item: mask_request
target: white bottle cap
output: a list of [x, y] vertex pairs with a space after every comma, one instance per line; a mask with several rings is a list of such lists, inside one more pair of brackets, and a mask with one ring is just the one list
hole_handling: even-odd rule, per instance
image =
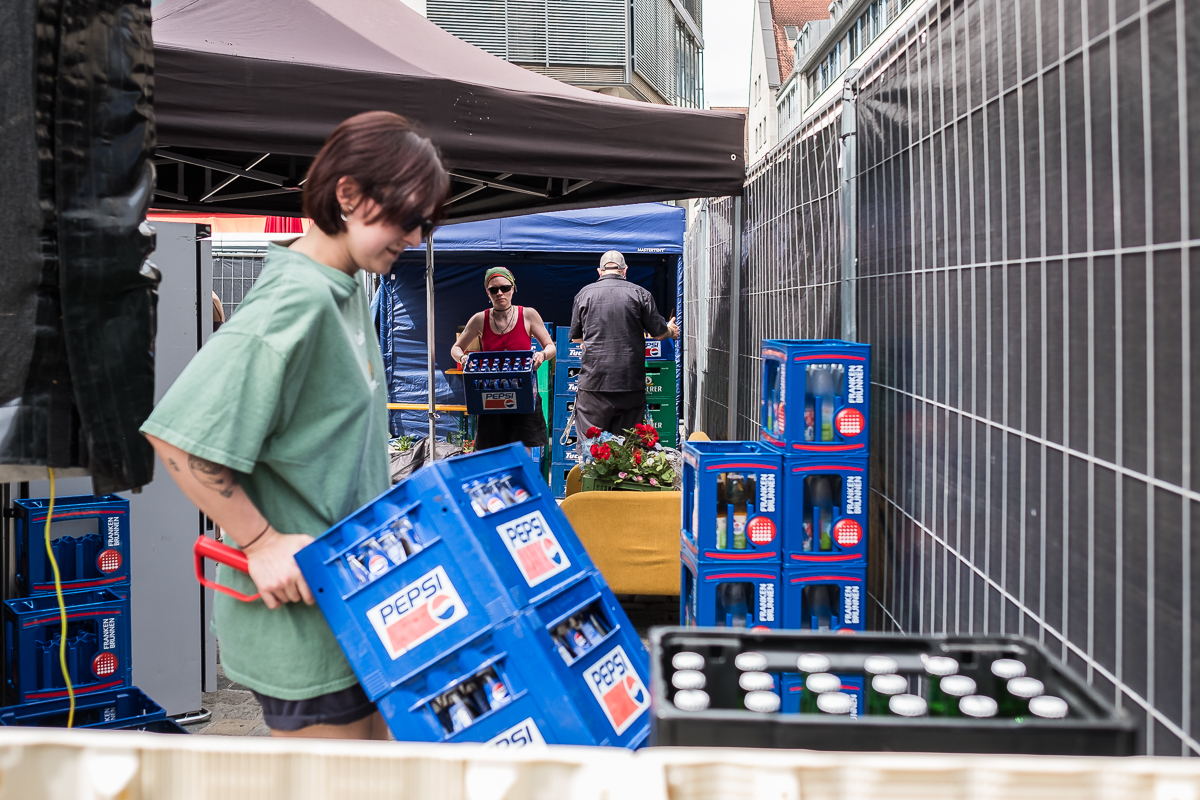
[[891, 674], [898, 672], [898, 662], [893, 658], [886, 656], [868, 656], [864, 661], [864, 672], [874, 675]]
[[1060, 698], [1047, 695], [1043, 695], [1029, 699], [1029, 711], [1036, 716], [1048, 719], [1060, 719], [1066, 717], [1068, 712], [1068, 704]]
[[752, 691], [747, 694], [745, 698], [745, 706], [748, 710], [763, 713], [773, 713], [779, 710], [781, 702], [779, 696], [773, 692], [769, 691]]
[[828, 657], [822, 654], [816, 653], [801, 654], [797, 659], [797, 668], [799, 672], [808, 674], [828, 672], [831, 667], [831, 663]]
[[977, 688], [976, 683], [973, 679], [967, 676], [959, 675], [951, 675], [943, 678], [940, 683], [941, 690], [948, 695], [956, 697], [964, 697], [975, 694]]
[[705, 665], [705, 658], [701, 654], [688, 651], [684, 651], [675, 654], [672, 658], [672, 667], [677, 670], [702, 670]]
[[674, 700], [674, 704], [679, 710], [686, 711], [702, 711], [708, 708], [710, 702], [709, 695], [705, 692], [701, 690], [681, 690], [676, 693]]
[[996, 715], [998, 708], [996, 701], [991, 697], [980, 695], [970, 695], [959, 700], [959, 709], [965, 715], [976, 718], [990, 718]]
[[924, 716], [927, 711], [927, 704], [925, 700], [918, 696], [910, 694], [900, 694], [890, 698], [889, 703], [889, 709], [895, 714], [906, 717], [913, 717]]
[[761, 691], [773, 691], [774, 687], [774, 679], [768, 673], [754, 671], [756, 672], [743, 672], [739, 678], [739, 685], [741, 689], [748, 692]]
[[672, 677], [672, 684], [676, 689], [687, 690], [701, 689], [705, 688], [706, 680], [704, 673], [694, 670], [679, 670], [674, 673]]
[[841, 679], [831, 673], [823, 672], [808, 675], [805, 686], [808, 691], [818, 694], [822, 694], [826, 692], [841, 690]]
[[1024, 663], [1018, 660], [1005, 658], [996, 660], [992, 663], [991, 668], [992, 674], [1004, 680], [1008, 680], [1017, 677], [1023, 677], [1026, 673], [1026, 668]]
[[1022, 698], [1034, 698], [1044, 693], [1044, 684], [1039, 680], [1029, 677], [1019, 677], [1011, 679], [1007, 682], [1007, 688], [1010, 694]]
[[944, 677], [957, 673], [959, 666], [957, 660], [948, 657], [940, 656], [935, 656], [931, 657], [923, 657], [925, 671], [932, 676]]
[[908, 687], [908, 681], [906, 677], [898, 674], [875, 675], [871, 681], [871, 686], [874, 691], [880, 694], [887, 695], [897, 695], [905, 693]]
[[737, 655], [735, 659], [735, 665], [739, 670], [746, 671], [764, 671], [767, 666], [767, 660], [765, 656], [760, 653], [754, 652], [745, 652]]
[[833, 715], [848, 715], [853, 705], [853, 699], [849, 694], [839, 691], [831, 691], [819, 695], [817, 699], [817, 707], [822, 712]]

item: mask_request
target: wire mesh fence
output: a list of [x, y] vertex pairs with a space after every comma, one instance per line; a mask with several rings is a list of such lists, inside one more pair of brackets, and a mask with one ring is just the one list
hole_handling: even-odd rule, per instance
[[[916, 5], [855, 68], [856, 163], [857, 332], [874, 347], [870, 599], [872, 627], [913, 632], [1020, 633], [1042, 641], [1140, 722], [1146, 753], [1196, 755], [1200, 693], [1193, 692], [1199, 548], [1190, 543], [1200, 515], [1192, 464], [1200, 445], [1197, 351], [1191, 311], [1200, 307], [1200, 281], [1193, 279], [1200, 224], [1200, 182], [1190, 180], [1200, 154], [1200, 6], [1185, 1], [960, 0]], [[839, 131], [837, 105], [820, 111], [751, 174], [745, 193], [744, 267], [740, 277], [737, 436], [756, 437], [760, 339], [831, 337], [840, 332]], [[727, 392], [717, 354], [686, 354], [697, 428], [722, 411]], [[729, 248], [710, 223], [706, 250]], [[720, 262], [712, 259], [706, 285], [721, 286]], [[723, 321], [709, 315], [700, 320], [718, 331]]]
[[236, 255], [214, 254], [213, 263], [213, 289], [221, 300], [226, 319], [228, 319], [250, 290], [261, 273], [266, 255], [250, 255], [240, 254]]

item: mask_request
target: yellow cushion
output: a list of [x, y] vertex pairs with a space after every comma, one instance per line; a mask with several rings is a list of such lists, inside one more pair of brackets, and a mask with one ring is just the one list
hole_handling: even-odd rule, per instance
[[581, 480], [581, 466], [575, 465], [569, 472], [566, 479], [565, 496], [570, 496], [582, 491]]
[[619, 594], [678, 595], [680, 591], [680, 546], [681, 492], [590, 491], [573, 494], [565, 498], [560, 506], [591, 557], [613, 591]]

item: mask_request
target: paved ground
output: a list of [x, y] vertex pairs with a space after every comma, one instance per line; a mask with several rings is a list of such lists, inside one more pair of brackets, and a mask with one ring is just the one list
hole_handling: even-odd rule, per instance
[[[233, 736], [265, 736], [270, 733], [262, 720], [260, 708], [248, 689], [227, 679], [222, 666], [218, 663], [218, 691], [202, 694], [203, 707], [212, 711], [212, 718], [207, 722], [189, 727], [190, 733]], [[646, 596], [621, 596], [619, 599], [640, 637], [646, 642], [649, 627], [662, 625], [677, 625], [679, 620], [679, 601], [677, 597]]]

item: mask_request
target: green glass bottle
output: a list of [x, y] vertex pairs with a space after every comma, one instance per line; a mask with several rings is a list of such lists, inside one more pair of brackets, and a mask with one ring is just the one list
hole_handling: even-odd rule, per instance
[[888, 704], [889, 712], [892, 716], [911, 718], [925, 716], [928, 712], [927, 702], [921, 697], [910, 694], [901, 694], [891, 697]]
[[1003, 658], [994, 660], [989, 668], [993, 677], [992, 696], [997, 699], [1003, 696], [1007, 682], [1013, 678], [1026, 676], [1026, 666], [1022, 661], [1009, 658]]
[[1041, 681], [1030, 677], [1018, 677], [1009, 680], [1006, 685], [1005, 690], [999, 702], [999, 716], [1015, 718], [1019, 721], [1029, 716], [1029, 700], [1044, 694], [1044, 686]]
[[937, 716], [956, 717], [960, 716], [961, 712], [959, 707], [961, 699], [976, 693], [976, 682], [970, 677], [956, 674], [940, 678], [939, 687], [946, 701], [936, 714]]
[[963, 716], [979, 719], [993, 718], [997, 715], [998, 705], [993, 698], [981, 695], [970, 695], [959, 700], [959, 709]]
[[959, 666], [957, 660], [943, 656], [922, 657], [928, 685], [927, 700], [931, 713], [936, 716], [944, 716], [949, 701], [940, 688], [941, 678], [956, 674]]
[[896, 674], [873, 675], [867, 686], [867, 705], [866, 714], [874, 716], [889, 715], [889, 701], [892, 697], [906, 693], [908, 689], [908, 681], [906, 677]]
[[745, 710], [761, 713], [774, 713], [778, 712], [781, 704], [779, 695], [772, 691], [754, 691], [748, 693], [745, 698]]
[[850, 714], [853, 708], [854, 700], [849, 694], [839, 691], [830, 691], [819, 695], [816, 702], [818, 711], [823, 714], [834, 716], [846, 716]]
[[830, 673], [815, 673], [808, 676], [805, 682], [804, 689], [801, 699], [801, 713], [817, 713], [819, 709], [817, 702], [819, 696], [827, 692], [840, 691], [841, 687], [841, 679]]
[[676, 708], [683, 711], [694, 712], [706, 710], [709, 706], [710, 702], [709, 696], [704, 690], [691, 689], [677, 691], [673, 702]]
[[1069, 712], [1068, 704], [1061, 698], [1049, 695], [1043, 695], [1029, 699], [1028, 704], [1030, 716], [1045, 719], [1061, 719], [1067, 717]]

